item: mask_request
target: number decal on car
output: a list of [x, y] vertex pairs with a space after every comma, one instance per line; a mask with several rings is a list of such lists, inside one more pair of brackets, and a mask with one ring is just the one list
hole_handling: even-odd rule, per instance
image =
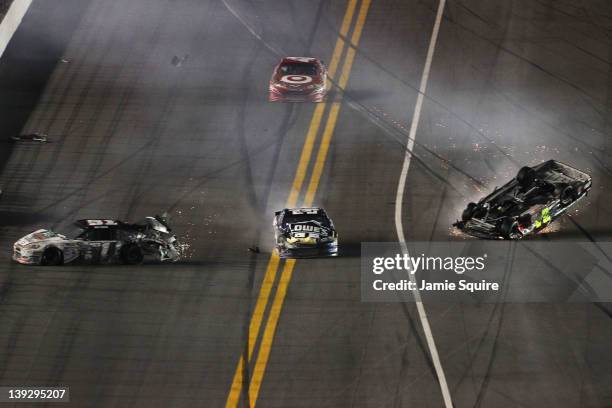
[[101, 220], [87, 220], [87, 224], [91, 226], [113, 226], [118, 224], [113, 220], [103, 219], [99, 219]]
[[536, 228], [540, 228], [549, 223], [553, 220], [550, 214], [550, 208], [544, 208], [541, 212], [541, 218], [535, 221], [535, 226]]

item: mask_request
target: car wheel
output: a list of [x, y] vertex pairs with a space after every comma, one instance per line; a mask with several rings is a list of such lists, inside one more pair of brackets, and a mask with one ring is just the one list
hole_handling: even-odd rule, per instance
[[48, 266], [55, 266], [63, 264], [63, 255], [62, 251], [55, 247], [51, 247], [46, 249], [43, 253], [41, 260], [41, 265]]
[[567, 186], [563, 188], [560, 194], [560, 200], [562, 205], [566, 206], [570, 204], [574, 201], [575, 201], [577, 197], [576, 190], [571, 185], [567, 185]]
[[505, 218], [500, 226], [500, 230], [503, 237], [507, 239], [519, 239], [523, 236], [519, 230], [519, 224], [517, 220], [510, 218]]
[[516, 179], [519, 184], [523, 186], [524, 186], [528, 185], [534, 181], [535, 177], [535, 171], [534, 169], [530, 167], [526, 166], [521, 168], [517, 174]]
[[531, 214], [527, 213], [528, 214], [524, 214], [518, 217], [518, 224], [526, 228], [530, 227], [532, 224], [532, 218]]
[[477, 207], [477, 203], [470, 202], [462, 213], [462, 217], [461, 217], [464, 222], [469, 220], [472, 218]]
[[130, 265], [136, 265], [142, 263], [144, 259], [144, 256], [139, 246], [135, 244], [128, 244], [122, 248], [121, 252], [121, 256], [124, 263]]

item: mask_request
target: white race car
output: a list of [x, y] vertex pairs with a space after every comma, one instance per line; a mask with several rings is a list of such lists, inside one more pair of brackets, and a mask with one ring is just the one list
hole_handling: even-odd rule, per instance
[[13, 260], [21, 264], [38, 265], [59, 265], [72, 262], [97, 263], [112, 263], [119, 262], [127, 264], [140, 264], [148, 254], [160, 261], [179, 261], [181, 247], [164, 219], [159, 217], [146, 217], [142, 223], [130, 224], [115, 220], [101, 219], [78, 220], [75, 225], [79, 230], [69, 236], [49, 230], [41, 229], [27, 235], [16, 242], [13, 248]]

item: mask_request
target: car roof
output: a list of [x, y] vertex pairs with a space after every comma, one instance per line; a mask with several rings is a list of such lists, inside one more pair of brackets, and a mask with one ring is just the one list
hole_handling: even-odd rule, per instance
[[84, 229], [99, 229], [118, 228], [124, 224], [123, 222], [115, 220], [109, 219], [83, 219], [77, 220], [74, 224], [78, 227]]
[[287, 208], [283, 211], [288, 212], [294, 214], [306, 214], [310, 213], [315, 212], [318, 214], [322, 213], [326, 213], [324, 209], [319, 207], [299, 207], [297, 208]]
[[308, 57], [284, 57], [281, 61], [281, 63], [313, 63], [318, 62], [318, 58]]

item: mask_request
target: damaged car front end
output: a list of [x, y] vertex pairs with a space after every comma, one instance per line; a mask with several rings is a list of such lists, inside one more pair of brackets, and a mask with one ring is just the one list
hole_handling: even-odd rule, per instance
[[117, 263], [130, 264], [139, 264], [148, 259], [160, 262], [175, 262], [181, 259], [183, 246], [179, 243], [164, 217], [156, 216], [145, 218], [142, 222], [133, 224], [109, 219], [83, 219], [75, 222], [76, 231], [64, 234], [45, 229], [40, 229], [19, 239], [13, 246], [13, 261], [23, 264], [51, 266], [72, 263], [99, 264]]

